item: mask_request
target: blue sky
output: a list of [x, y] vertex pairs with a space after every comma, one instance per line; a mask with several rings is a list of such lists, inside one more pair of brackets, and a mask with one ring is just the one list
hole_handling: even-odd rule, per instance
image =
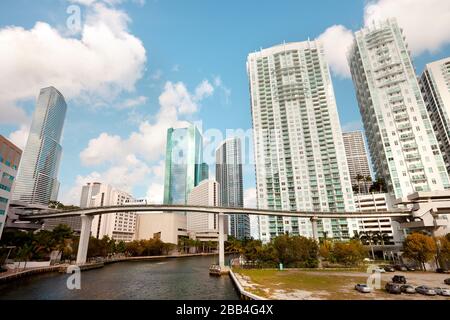
[[[247, 53], [283, 42], [300, 41], [321, 37], [326, 44], [341, 123], [344, 130], [362, 128], [353, 86], [346, 69], [345, 51], [351, 41], [351, 32], [359, 29], [373, 19], [395, 16], [405, 30], [418, 72], [422, 72], [424, 64], [450, 55], [450, 26], [447, 18], [450, 11], [447, 0], [420, 1], [416, 0], [342, 1], [276, 1], [140, 0], [41, 0], [3, 0], [0, 4], [0, 50], [0, 65], [10, 66], [0, 82], [0, 87], [6, 87], [0, 93], [0, 133], [23, 147], [39, 87], [50, 85], [57, 87], [67, 98], [68, 108], [62, 144], [63, 154], [60, 170], [60, 199], [67, 203], [77, 203], [81, 184], [93, 179], [107, 182], [128, 190], [136, 197], [149, 196], [154, 202], [162, 198], [163, 153], [166, 125], [181, 125], [186, 121], [202, 121], [203, 130], [251, 129], [251, 120], [246, 62]], [[249, 164], [245, 169], [244, 184], [248, 203], [254, 202], [254, 168]], [[66, 11], [72, 4], [79, 7], [81, 15], [81, 29], [74, 31], [66, 23], [70, 15]]]

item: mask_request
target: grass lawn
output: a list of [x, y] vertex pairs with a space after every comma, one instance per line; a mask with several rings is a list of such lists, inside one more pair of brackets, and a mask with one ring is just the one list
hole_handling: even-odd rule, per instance
[[[285, 270], [281, 271], [274, 269], [239, 269], [235, 272], [250, 278], [252, 283], [256, 284], [256, 287], [247, 289], [255, 294], [263, 296], [267, 298], [277, 296], [277, 293], [290, 293], [298, 291], [309, 292], [313, 298], [340, 299], [361, 298], [359, 294], [352, 289], [356, 283], [365, 283], [368, 276], [358, 276], [348, 275], [349, 271], [332, 271], [333, 275], [329, 275], [330, 271], [326, 271], [313, 270], [309, 271], [297, 270]], [[336, 275], [336, 273], [342, 273], [342, 276]]]

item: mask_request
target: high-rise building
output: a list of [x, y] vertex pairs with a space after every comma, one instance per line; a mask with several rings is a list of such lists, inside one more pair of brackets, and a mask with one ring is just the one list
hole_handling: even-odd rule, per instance
[[57, 179], [62, 149], [60, 142], [67, 106], [63, 96], [58, 90], [53, 87], [48, 87], [41, 90], [36, 105], [27, 142], [24, 151], [13, 193], [13, 199], [29, 203], [47, 205], [50, 200], [57, 200], [59, 188], [59, 183]]
[[[218, 218], [216, 214], [211, 213], [189, 212], [187, 214], [187, 230], [191, 237], [201, 241], [217, 241], [218, 237]], [[219, 186], [217, 182], [213, 180], [204, 180], [197, 186], [193, 188], [189, 195], [187, 204], [192, 205], [218, 206], [220, 202]]]
[[176, 129], [170, 127], [167, 132], [167, 138], [165, 168], [164, 201], [165, 204], [186, 204], [189, 194], [195, 186], [197, 186], [201, 180], [202, 176], [201, 166], [203, 157], [202, 136], [196, 125], [190, 125], [189, 127]]
[[449, 187], [449, 179], [438, 143], [431, 124], [415, 73], [404, 36], [395, 19], [391, 19], [363, 29], [355, 33], [355, 39], [348, 57], [349, 63], [370, 152], [376, 174], [385, 180], [389, 192], [397, 198], [404, 197], [416, 191], [425, 191], [442, 190]]
[[3, 229], [5, 225], [9, 203], [11, 196], [11, 192], [13, 188], [14, 180], [16, 177], [22, 153], [22, 150], [15, 145], [7, 139], [0, 134], [0, 240], [2, 235]]
[[367, 154], [365, 146], [364, 137], [362, 131], [355, 131], [351, 132], [343, 132], [343, 138], [346, 155], [349, 171], [352, 186], [356, 186], [359, 191], [367, 193], [369, 192], [369, 187], [366, 181], [361, 181], [357, 179], [358, 176], [364, 179], [371, 177], [371, 173]]
[[[331, 77], [322, 46], [319, 41], [307, 41], [303, 42], [286, 43], [249, 54], [247, 62], [247, 67], [250, 83], [253, 130], [256, 170], [257, 200], [258, 208], [306, 211], [355, 211], [353, 195]], [[278, 235], [288, 232], [294, 235], [313, 236], [311, 222], [306, 218], [266, 217], [259, 218], [261, 238], [265, 242]], [[324, 219], [318, 222], [318, 237], [324, 236], [347, 239], [358, 229], [357, 221], [344, 219]]]
[[[119, 212], [115, 213], [97, 215], [93, 218], [91, 232], [92, 236], [101, 239], [106, 235], [115, 240], [131, 241], [134, 239], [136, 228], [136, 212]], [[80, 207], [83, 208], [109, 206], [114, 206], [125, 205], [133, 201], [133, 197], [126, 192], [118, 190], [109, 185], [96, 182], [88, 183], [82, 187], [82, 191], [80, 201]]]
[[209, 179], [209, 167], [207, 163], [204, 162], [200, 164], [200, 181], [207, 180]]
[[427, 110], [432, 122], [433, 128], [437, 138], [441, 152], [443, 156], [447, 171], [450, 175], [450, 57], [427, 64], [419, 82]]
[[[241, 140], [235, 137], [223, 141], [216, 150], [216, 180], [219, 184], [220, 202], [220, 206], [225, 207], [243, 207], [243, 185], [242, 162], [242, 153]], [[234, 215], [229, 216], [229, 234], [238, 239], [250, 238], [250, 220], [248, 215], [244, 214]]]

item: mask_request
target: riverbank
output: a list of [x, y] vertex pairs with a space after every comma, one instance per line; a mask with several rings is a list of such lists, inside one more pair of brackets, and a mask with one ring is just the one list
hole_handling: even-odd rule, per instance
[[[210, 256], [217, 255], [217, 253], [197, 253], [195, 254], [165, 255], [157, 256], [128, 257], [124, 257], [115, 259], [104, 259], [103, 261], [88, 263], [79, 266], [81, 271], [86, 271], [101, 268], [108, 264], [131, 261], [141, 261], [158, 260], [176, 258], [181, 258], [201, 256]], [[59, 265], [50, 266], [44, 267], [32, 268], [21, 270], [11, 270], [0, 274], [0, 283], [5, 283], [39, 274], [55, 272], [66, 273], [69, 264], [61, 264]]]

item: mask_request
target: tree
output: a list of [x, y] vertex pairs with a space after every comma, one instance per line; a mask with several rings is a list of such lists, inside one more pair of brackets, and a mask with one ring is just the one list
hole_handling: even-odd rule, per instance
[[361, 184], [360, 182], [364, 179], [364, 175], [363, 177], [362, 175], [358, 173], [355, 178], [356, 178], [356, 180], [358, 183], [358, 194], [362, 193], [361, 192]]
[[403, 246], [404, 252], [404, 256], [412, 259], [420, 263], [423, 270], [426, 270], [425, 263], [431, 260], [436, 252], [436, 246], [435, 242], [433, 238], [420, 233], [411, 233], [405, 240]]
[[346, 242], [340, 241], [334, 242], [332, 248], [330, 255], [331, 260], [338, 263], [342, 263], [348, 266], [359, 265], [367, 255], [367, 251], [359, 240], [351, 240]]
[[333, 248], [333, 244], [332, 241], [326, 240], [324, 240], [320, 245], [319, 249], [319, 253], [321, 257], [327, 260], [329, 259]]
[[373, 245], [375, 245], [380, 241], [380, 237], [379, 232], [367, 231], [363, 232], [360, 232], [358, 235], [360, 240], [362, 244], [367, 245], [369, 245], [370, 249], [371, 249], [372, 257], [375, 261], [375, 256], [374, 252]]
[[372, 180], [371, 176], [368, 176], [364, 177], [364, 182], [365, 192], [368, 193], [369, 193], [370, 187], [372, 184]]

